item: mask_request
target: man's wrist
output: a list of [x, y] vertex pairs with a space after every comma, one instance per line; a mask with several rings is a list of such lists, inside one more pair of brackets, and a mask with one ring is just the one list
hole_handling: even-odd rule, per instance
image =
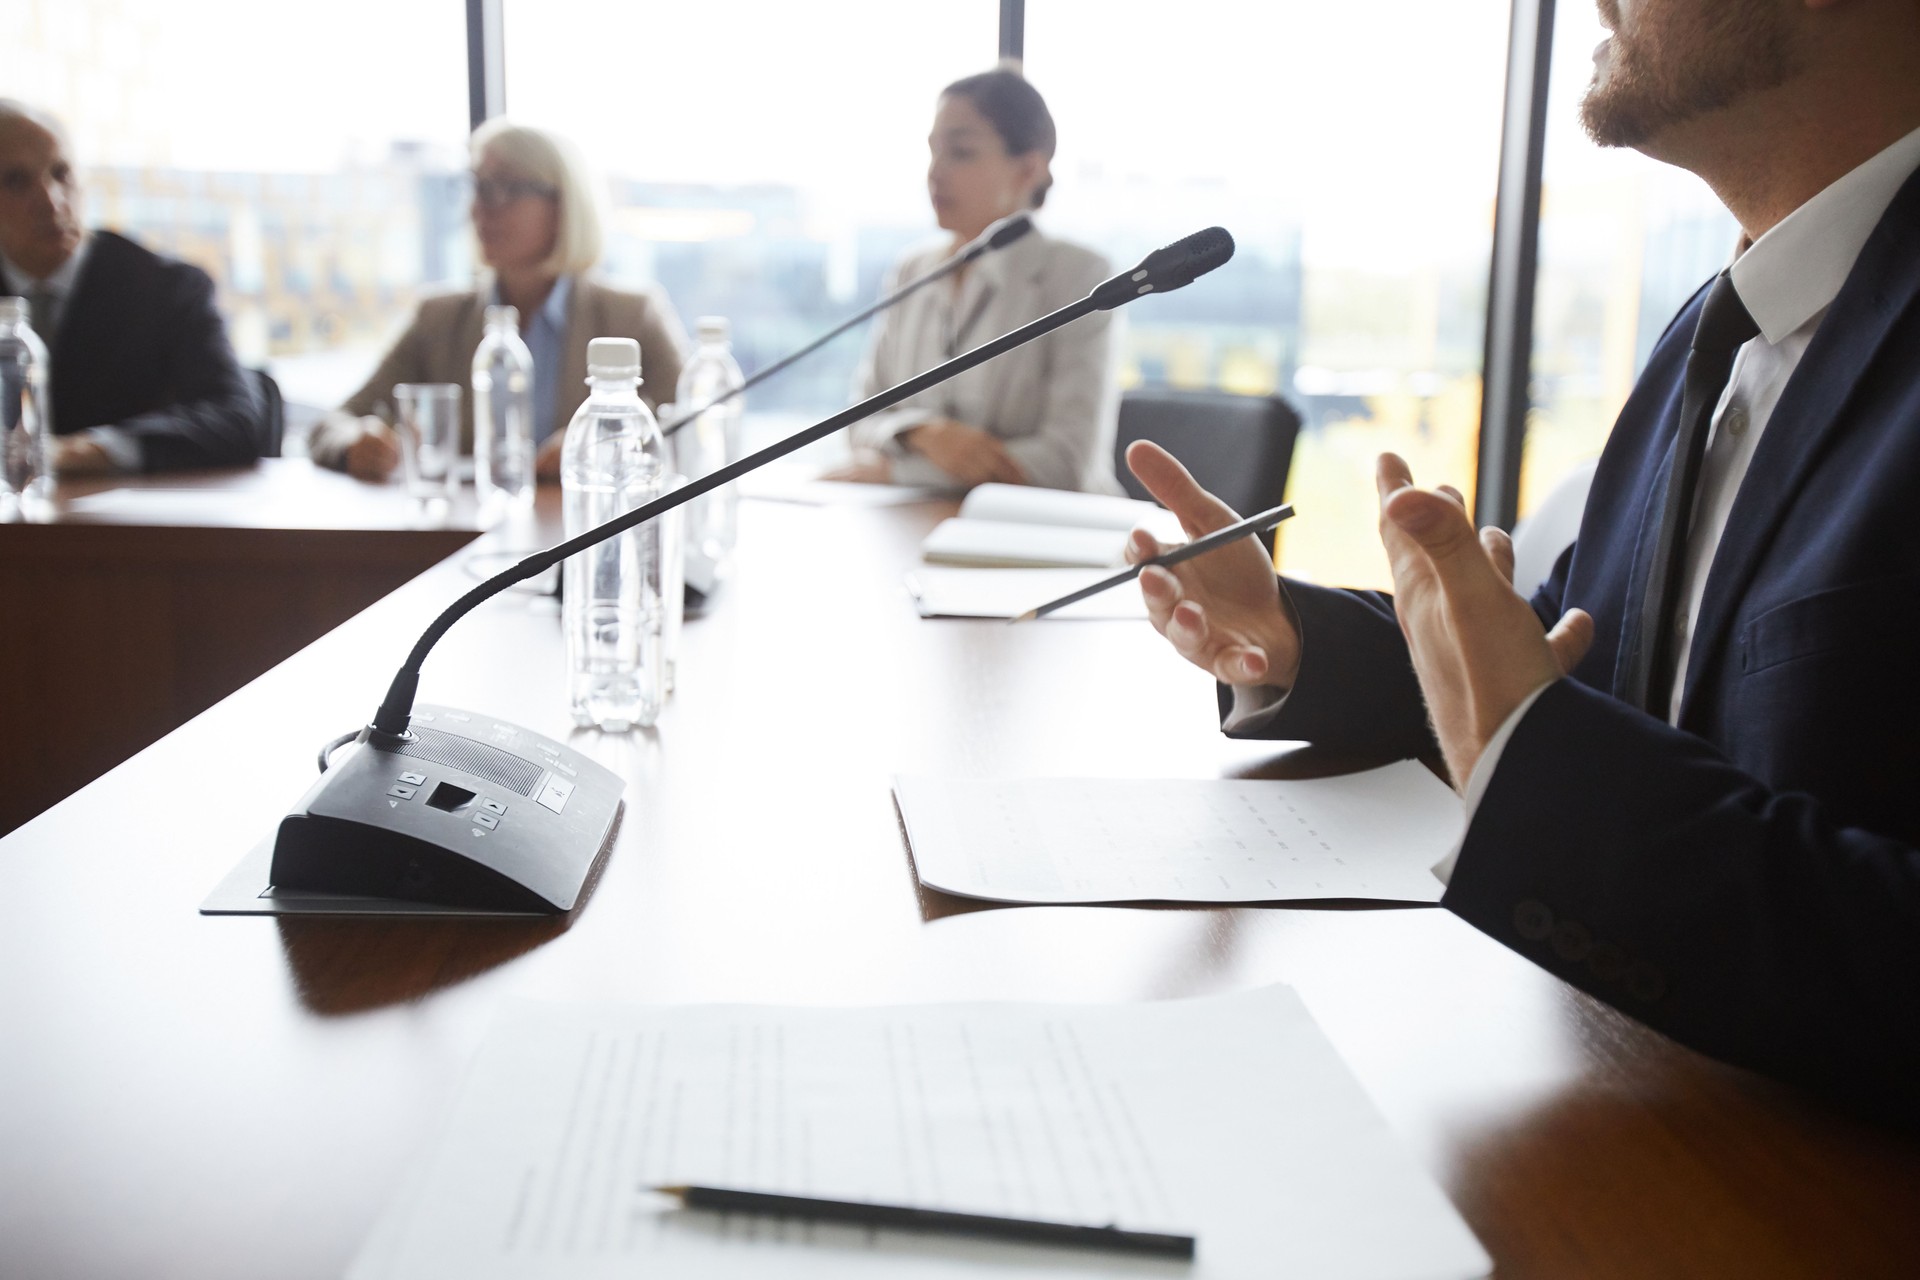
[[1449, 884], [1465, 839], [1465, 830], [1470, 827], [1476, 812], [1490, 785], [1507, 745], [1518, 726], [1540, 697], [1553, 682], [1549, 681], [1531, 694], [1515, 708], [1489, 738], [1474, 764], [1462, 789], [1463, 813], [1462, 837], [1442, 860], [1432, 868], [1433, 874], [1444, 884]]

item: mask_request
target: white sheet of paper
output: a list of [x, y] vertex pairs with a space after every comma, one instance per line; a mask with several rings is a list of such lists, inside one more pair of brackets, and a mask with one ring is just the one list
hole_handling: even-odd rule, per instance
[[251, 523], [276, 528], [281, 504], [268, 494], [235, 495], [206, 489], [116, 488], [70, 499], [66, 506], [76, 513], [163, 525], [190, 523], [218, 512], [225, 520], [245, 516]]
[[928, 563], [976, 567], [1028, 568], [1049, 567], [1118, 567], [1122, 562], [1127, 533], [1115, 530], [1012, 523], [956, 517], [939, 522], [921, 543], [922, 558]]
[[1456, 795], [1418, 762], [1404, 761], [1356, 774], [1308, 780], [969, 779], [901, 777], [894, 783], [920, 882], [944, 892], [1002, 902], [1057, 903], [1153, 900], [1222, 902], [1352, 899], [1437, 903], [1445, 887], [1430, 872], [1460, 837], [1464, 815]]
[[[510, 1006], [480, 1049], [441, 1143], [366, 1242], [349, 1280], [563, 1280], [647, 1276], [831, 1278], [1178, 1276], [1201, 1280], [1287, 1275], [1378, 1280], [1484, 1276], [1490, 1260], [1433, 1182], [1409, 1159], [1290, 988], [1161, 1003], [1102, 1006], [987, 1004], [868, 1008]], [[690, 1182], [1104, 1224], [1175, 1229], [1198, 1237], [1193, 1264], [1104, 1252], [681, 1210], [642, 1188]]]
[[821, 480], [802, 473], [775, 470], [752, 473], [739, 481], [741, 497], [803, 505], [872, 507], [905, 505], [936, 500], [942, 496], [939, 490], [925, 487], [855, 483]]
[[[1005, 569], [930, 566], [910, 572], [905, 582], [921, 617], [1009, 619], [1107, 576], [1110, 570], [1060, 569]], [[1045, 619], [1145, 619], [1147, 613], [1137, 583], [1126, 583], [1057, 611]]]

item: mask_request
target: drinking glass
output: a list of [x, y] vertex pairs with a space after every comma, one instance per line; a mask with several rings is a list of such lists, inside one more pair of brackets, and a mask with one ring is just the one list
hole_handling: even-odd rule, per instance
[[456, 484], [455, 460], [459, 450], [460, 409], [462, 389], [458, 384], [399, 384], [394, 391], [398, 420], [394, 426], [401, 443], [403, 470], [409, 495], [425, 503], [450, 501]]

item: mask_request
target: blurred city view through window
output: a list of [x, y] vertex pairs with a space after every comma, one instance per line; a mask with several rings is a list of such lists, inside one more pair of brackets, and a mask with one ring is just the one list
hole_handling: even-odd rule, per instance
[[1555, 32], [1544, 170], [1531, 395], [1520, 499], [1523, 518], [1570, 468], [1597, 456], [1652, 347], [1683, 303], [1730, 260], [1740, 232], [1734, 220], [1699, 178], [1631, 152], [1602, 150], [1589, 140], [1578, 123], [1578, 103], [1592, 75], [1592, 53], [1605, 34], [1590, 6], [1560, 5]]
[[215, 0], [10, 0], [7, 43], [0, 47], [0, 91], [49, 108], [66, 122], [84, 186], [88, 220], [194, 263], [212, 275], [241, 361], [271, 368], [292, 403], [332, 406], [358, 386], [427, 287], [470, 280], [472, 258], [460, 188], [467, 120], [464, 10], [458, 5], [381, 0], [332, 0], [323, 13]]
[[[1373, 458], [1384, 448], [1407, 455], [1419, 479], [1472, 489], [1508, 12], [1506, 0], [1353, 0], [1349, 4], [1028, 0], [1025, 68], [1054, 111], [1061, 140], [1043, 224], [1125, 265], [1147, 250], [1213, 222], [1229, 227], [1241, 247], [1233, 264], [1186, 291], [1129, 308], [1122, 382], [1284, 395], [1305, 419], [1289, 490], [1302, 515], [1283, 530], [1282, 566], [1318, 580], [1382, 585], [1388, 576], [1374, 531]], [[198, 264], [214, 276], [242, 360], [270, 367], [296, 405], [331, 406], [355, 388], [426, 291], [473, 282], [465, 203], [466, 51], [463, 8], [414, 0], [335, 0], [320, 23], [213, 0], [24, 0], [23, 40], [0, 52], [5, 91], [48, 106], [67, 119], [87, 187], [89, 219]], [[607, 177], [612, 216], [604, 273], [617, 283], [658, 282], [684, 316], [728, 315], [744, 368], [769, 362], [876, 296], [883, 273], [904, 248], [938, 234], [924, 196], [926, 134], [940, 87], [992, 64], [999, 13], [989, 0], [714, 0], [695, 6], [608, 0], [506, 0], [508, 112], [573, 136]], [[1635, 156], [1601, 153], [1579, 132], [1575, 108], [1599, 31], [1589, 12], [1563, 6], [1556, 46], [1524, 510], [1571, 463], [1598, 450], [1638, 367], [1673, 310], [1732, 249], [1732, 225], [1696, 181]], [[761, 440], [847, 404], [865, 334], [854, 333], [753, 393], [752, 432]]]

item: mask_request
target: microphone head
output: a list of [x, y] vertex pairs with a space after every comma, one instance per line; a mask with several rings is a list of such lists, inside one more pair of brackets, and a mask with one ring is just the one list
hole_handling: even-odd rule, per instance
[[998, 250], [1022, 238], [1034, 229], [1032, 217], [1025, 211], [1007, 217], [988, 229], [986, 234], [987, 248], [991, 250]]
[[1149, 293], [1164, 293], [1180, 288], [1229, 261], [1235, 250], [1234, 238], [1223, 228], [1216, 226], [1201, 230], [1149, 254], [1133, 269], [1115, 276], [1099, 285], [1092, 295], [1100, 309], [1111, 309]]
[[998, 250], [1020, 239], [1035, 228], [1029, 212], [1019, 212], [992, 223], [957, 256], [961, 262], [971, 262], [990, 252]]

